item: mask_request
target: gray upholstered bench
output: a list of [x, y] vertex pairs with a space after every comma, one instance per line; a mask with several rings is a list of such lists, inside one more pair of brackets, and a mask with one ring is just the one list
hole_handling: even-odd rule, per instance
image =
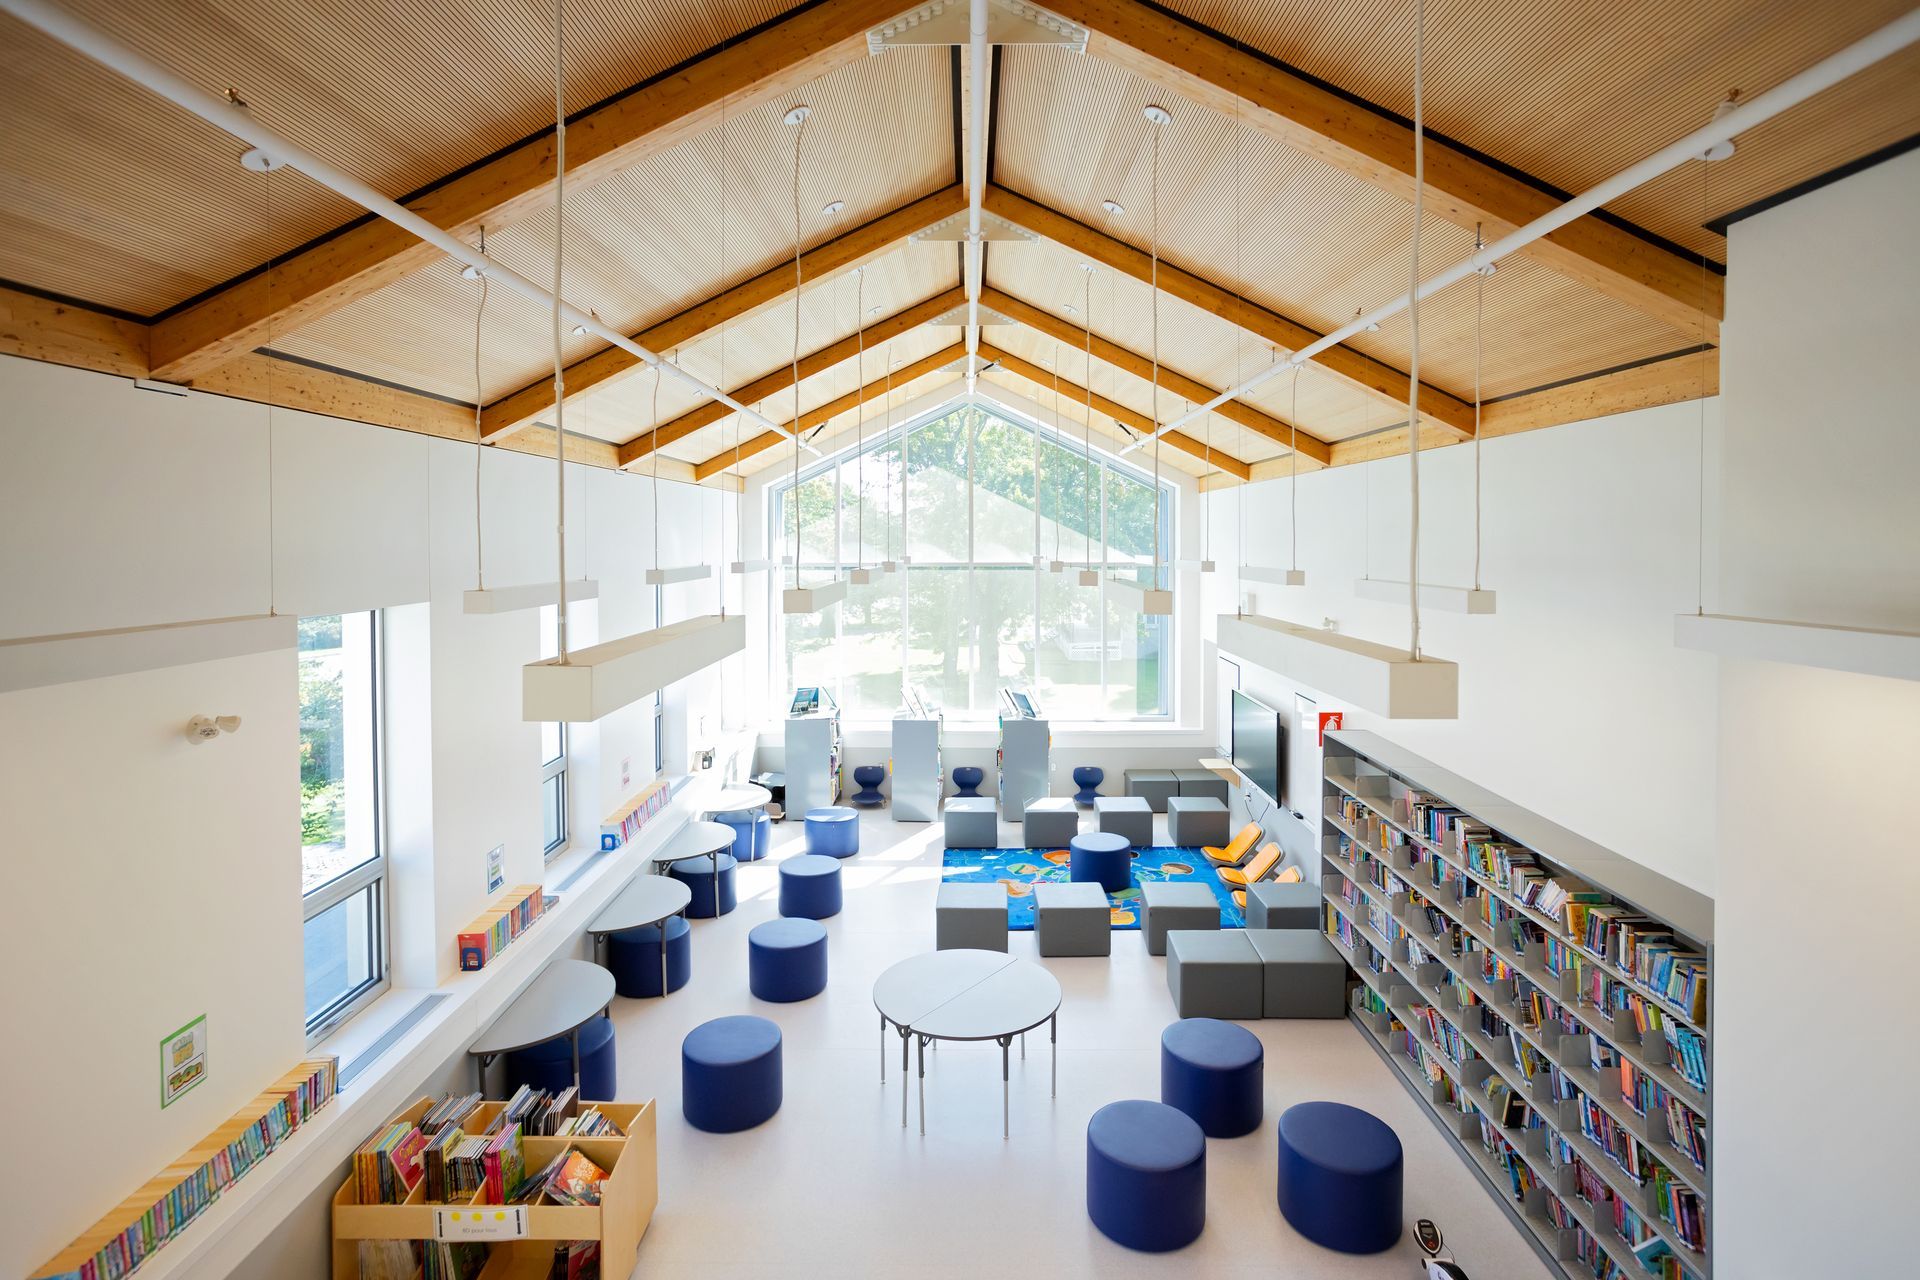
[[1067, 848], [1074, 835], [1078, 833], [1079, 815], [1073, 800], [1066, 797], [1043, 797], [1028, 802], [1023, 811], [1023, 839], [1027, 848], [1051, 850]]
[[998, 843], [998, 818], [995, 799], [991, 797], [949, 797], [945, 803], [944, 820], [945, 848], [995, 848]]
[[1000, 884], [944, 883], [939, 886], [936, 908], [936, 950], [973, 948], [1007, 952], [1008, 917], [1006, 889]]
[[1171, 930], [1220, 930], [1220, 909], [1218, 900], [1207, 885], [1192, 881], [1145, 881], [1141, 886], [1143, 904], [1142, 929], [1146, 937], [1147, 951], [1152, 955], [1166, 955], [1166, 935]]
[[1262, 1016], [1269, 1018], [1338, 1018], [1345, 1015], [1347, 966], [1327, 938], [1317, 929], [1252, 929], [1241, 931], [1259, 959], [1262, 975]]
[[1230, 796], [1227, 780], [1209, 769], [1180, 769], [1174, 771], [1177, 784], [1177, 795], [1184, 797], [1211, 797], [1226, 804]]
[[1178, 793], [1179, 788], [1178, 779], [1172, 771], [1161, 769], [1128, 769], [1124, 773], [1126, 795], [1143, 798], [1147, 801], [1152, 812], [1166, 813], [1167, 800]]
[[1152, 811], [1147, 800], [1142, 797], [1130, 796], [1098, 796], [1095, 802], [1097, 827], [1099, 831], [1121, 835], [1136, 847], [1149, 847], [1152, 843]]
[[1224, 846], [1228, 843], [1228, 810], [1225, 803], [1212, 797], [1178, 795], [1169, 799], [1167, 812], [1170, 844], [1183, 847]]
[[1258, 1019], [1264, 1007], [1264, 979], [1262, 961], [1242, 930], [1173, 930], [1166, 935], [1166, 976], [1179, 1017], [1212, 1017], [1226, 1019]]
[[1246, 925], [1247, 929], [1298, 929], [1319, 930], [1324, 922], [1322, 893], [1318, 886], [1306, 882], [1280, 883], [1264, 881], [1247, 886]]
[[1111, 954], [1111, 905], [1105, 892], [1097, 882], [1038, 883], [1034, 889], [1037, 949], [1040, 956], [1105, 956]]

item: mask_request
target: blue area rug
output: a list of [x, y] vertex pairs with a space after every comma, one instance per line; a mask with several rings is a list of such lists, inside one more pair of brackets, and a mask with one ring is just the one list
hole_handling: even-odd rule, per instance
[[[1065, 850], [1001, 849], [946, 849], [943, 879], [953, 883], [1003, 883], [1009, 894], [1009, 930], [1031, 930], [1034, 926], [1033, 885], [1048, 882], [1068, 882], [1069, 872]], [[1139, 884], [1149, 881], [1188, 881], [1206, 884], [1220, 903], [1222, 928], [1243, 928], [1243, 913], [1231, 898], [1232, 887], [1221, 882], [1213, 866], [1197, 848], [1158, 847], [1134, 851], [1132, 882], [1126, 890], [1109, 894], [1114, 929], [1139, 929], [1142, 906]]]

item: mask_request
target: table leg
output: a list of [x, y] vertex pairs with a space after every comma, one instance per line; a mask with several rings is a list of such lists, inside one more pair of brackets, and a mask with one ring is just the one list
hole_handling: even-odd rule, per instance
[[719, 879], [718, 862], [719, 852], [715, 851], [710, 856], [712, 867], [713, 909], [713, 918], [717, 920], [722, 914], [720, 906], [719, 891]]
[[1057, 1013], [1049, 1020], [1051, 1049], [1050, 1054], [1050, 1064], [1052, 1077], [1050, 1088], [1050, 1097], [1057, 1098]]
[[912, 1033], [910, 1028], [903, 1025], [898, 1027], [902, 1043], [902, 1064], [901, 1071], [903, 1082], [902, 1107], [902, 1128], [907, 1127], [907, 1117], [908, 1103], [906, 1082], [909, 1071], [909, 1039]]
[[569, 1033], [573, 1084], [577, 1090], [581, 1083], [580, 1058], [578, 1040], [578, 1029], [577, 1027]]
[[887, 1024], [886, 1015], [880, 1014], [880, 1079], [883, 1086], [886, 1081], [885, 1071], [887, 1054], [884, 1040]]
[[1010, 1125], [1009, 1121], [1010, 1109], [1009, 1074], [1010, 1044], [1012, 1037], [1002, 1037], [999, 1042], [1002, 1049], [1003, 1069], [1003, 1139], [1010, 1136]]
[[1024, 1061], [1025, 1057], [1025, 1034], [1023, 1031], [1019, 1038], [1021, 1060]]
[[484, 1096], [486, 1087], [485, 1073], [495, 1055], [476, 1055], [477, 1073], [477, 1083], [479, 1092]]
[[921, 1136], [925, 1135], [925, 1102], [924, 1098], [925, 1062], [925, 1057], [927, 1038], [923, 1037], [916, 1037], [918, 1044], [919, 1081], [918, 1086], [920, 1128]]

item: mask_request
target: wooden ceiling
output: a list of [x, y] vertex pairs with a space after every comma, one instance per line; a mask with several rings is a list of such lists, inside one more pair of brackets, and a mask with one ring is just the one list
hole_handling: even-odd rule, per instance
[[[1048, 408], [1060, 376], [1063, 417], [1125, 440], [1406, 289], [1411, 7], [1405, 0], [1347, 0], [1333, 9], [1296, 0], [1058, 0], [1053, 10], [1093, 31], [1087, 53], [1008, 46], [993, 67], [988, 208], [1041, 237], [989, 247], [986, 300], [1020, 321], [984, 330], [998, 382]], [[959, 296], [958, 247], [905, 238], [961, 207], [965, 57], [944, 47], [865, 52], [864, 31], [895, 14], [900, 0], [568, 1], [567, 298], [783, 422], [831, 440], [952, 380], [932, 366], [962, 330], [921, 323]], [[455, 266], [295, 173], [241, 170], [240, 143], [0, 16], [0, 281], [12, 282], [0, 350], [129, 372], [441, 434], [487, 441], [529, 448], [551, 417], [550, 317], [539, 306], [464, 279]], [[337, 1], [321, 10], [289, 0], [61, 0], [196, 84], [233, 88], [268, 125], [417, 208], [536, 280], [551, 275], [551, 6], [526, 0]], [[1724, 242], [1715, 220], [1920, 133], [1920, 53], [1908, 51], [1747, 134], [1730, 162], [1675, 170], [1487, 278], [1479, 342], [1473, 280], [1424, 306], [1420, 358], [1427, 429], [1447, 441], [1471, 431], [1476, 355], [1490, 434], [1694, 396], [1717, 375], [1693, 352], [1716, 341]], [[1754, 95], [1903, 12], [1907, 1], [1702, 0], [1698, 4], [1426, 1], [1430, 211], [1421, 251], [1430, 272], [1467, 254], [1479, 220], [1492, 236], [1696, 127], [1731, 89]], [[1312, 466], [1376, 456], [1404, 418], [1409, 335], [1402, 317], [1197, 423], [1161, 453], [1184, 471], [1258, 477], [1297, 444]], [[588, 460], [693, 478], [754, 471], [785, 455], [759, 432], [589, 336], [566, 338], [568, 425]], [[794, 394], [794, 132], [780, 117], [797, 101], [810, 104], [797, 185], [803, 276]], [[1147, 103], [1172, 111], [1155, 160]], [[1161, 258], [1157, 316], [1147, 263]]]

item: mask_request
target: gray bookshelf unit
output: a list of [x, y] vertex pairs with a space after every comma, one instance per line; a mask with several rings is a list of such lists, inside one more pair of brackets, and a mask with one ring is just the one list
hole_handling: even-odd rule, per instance
[[[1323, 752], [1321, 874], [1326, 932], [1360, 979], [1352, 994], [1352, 1018], [1550, 1264], [1567, 1277], [1592, 1280], [1600, 1254], [1627, 1277], [1674, 1275], [1650, 1256], [1666, 1251], [1693, 1280], [1711, 1277], [1711, 979], [1699, 999], [1657, 990], [1625, 961], [1618, 926], [1628, 923], [1651, 948], [1639, 955], [1651, 978], [1660, 947], [1698, 955], [1699, 972], [1711, 975], [1713, 901], [1363, 730], [1328, 730]], [[1607, 954], [1570, 932], [1569, 916], [1617, 925]], [[1580, 895], [1550, 915], [1543, 883]]]

